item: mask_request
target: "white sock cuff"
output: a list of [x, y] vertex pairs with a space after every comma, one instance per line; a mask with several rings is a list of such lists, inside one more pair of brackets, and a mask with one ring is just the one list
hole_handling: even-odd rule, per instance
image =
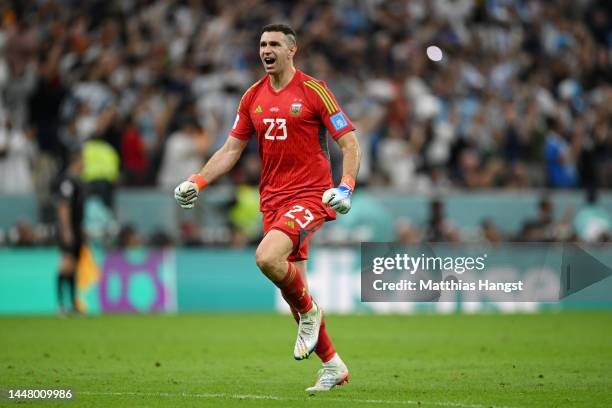
[[322, 364], [325, 366], [338, 366], [343, 364], [343, 362], [338, 353], [335, 353], [333, 357], [328, 361]]

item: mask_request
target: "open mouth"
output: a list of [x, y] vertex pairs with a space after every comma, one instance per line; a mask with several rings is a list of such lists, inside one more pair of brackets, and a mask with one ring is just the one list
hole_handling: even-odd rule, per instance
[[264, 57], [264, 59], [263, 60], [266, 67], [267, 68], [271, 68], [274, 64], [276, 62], [276, 58], [272, 57]]

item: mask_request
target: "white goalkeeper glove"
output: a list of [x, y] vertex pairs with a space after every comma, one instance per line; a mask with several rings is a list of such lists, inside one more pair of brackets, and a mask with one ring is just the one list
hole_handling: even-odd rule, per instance
[[190, 175], [189, 179], [183, 182], [176, 187], [174, 191], [174, 196], [178, 203], [182, 208], [189, 209], [194, 208], [196, 202], [200, 191], [206, 184], [206, 183], [200, 174], [195, 174], [191, 176]]
[[341, 183], [338, 187], [326, 190], [322, 197], [323, 204], [328, 205], [336, 212], [342, 214], [348, 213], [351, 208], [351, 198], [355, 183], [353, 178], [349, 176], [343, 176]]

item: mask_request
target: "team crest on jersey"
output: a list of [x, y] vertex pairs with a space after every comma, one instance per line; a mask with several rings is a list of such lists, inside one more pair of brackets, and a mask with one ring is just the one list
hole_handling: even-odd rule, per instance
[[291, 106], [291, 107], [290, 111], [293, 116], [299, 116], [302, 110], [302, 104], [300, 103], [293, 103]]

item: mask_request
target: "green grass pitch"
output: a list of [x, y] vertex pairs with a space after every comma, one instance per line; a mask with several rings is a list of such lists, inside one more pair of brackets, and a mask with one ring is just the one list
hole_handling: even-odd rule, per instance
[[[319, 363], [315, 356], [299, 363], [291, 357], [296, 327], [290, 317], [272, 314], [224, 314], [103, 316], [60, 319], [55, 317], [0, 317], [0, 388], [73, 388], [76, 400], [70, 402], [37, 404], [42, 406], [127, 407], [187, 406], [210, 407], [453, 407], [457, 408], [520, 407], [612, 407], [612, 312], [565, 312], [521, 315], [328, 316], [330, 333], [351, 371], [351, 382], [328, 393], [311, 396], [303, 391], [314, 382]], [[14, 402], [3, 402], [7, 406], [19, 406]]]

